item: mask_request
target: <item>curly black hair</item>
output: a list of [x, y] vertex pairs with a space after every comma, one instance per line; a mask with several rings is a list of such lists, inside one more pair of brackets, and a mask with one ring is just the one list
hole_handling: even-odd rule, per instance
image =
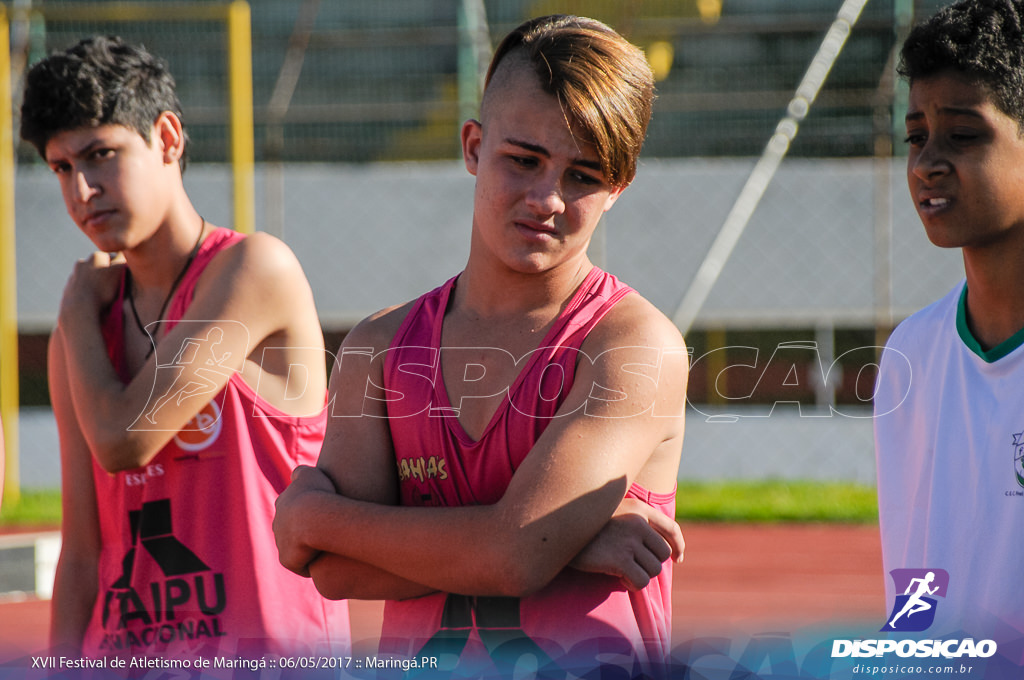
[[[79, 128], [111, 124], [122, 125], [139, 133], [148, 144], [153, 124], [163, 112], [169, 111], [182, 118], [181, 105], [175, 89], [175, 81], [164, 61], [151, 54], [142, 47], [129, 44], [114, 36], [95, 36], [83, 40], [67, 50], [50, 55], [34, 65], [27, 74], [21, 114], [20, 134], [44, 157], [46, 144], [56, 133]], [[183, 154], [180, 165], [184, 171], [185, 159]]]
[[899, 73], [911, 82], [950, 70], [961, 72], [985, 87], [998, 109], [1015, 120], [1024, 132], [1024, 0], [962, 0], [941, 10], [931, 18], [915, 27], [904, 42], [900, 56]]

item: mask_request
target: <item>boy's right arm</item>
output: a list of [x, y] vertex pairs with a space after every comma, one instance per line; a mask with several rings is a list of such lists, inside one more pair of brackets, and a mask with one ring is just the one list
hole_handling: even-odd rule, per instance
[[[286, 538], [300, 530], [307, 535], [324, 536], [334, 531], [331, 524], [315, 515], [288, 513], [294, 501], [308, 490], [330, 490], [350, 498], [386, 505], [398, 504], [398, 481], [391, 437], [384, 401], [363, 398], [382, 383], [382, 359], [372, 359], [388, 346], [408, 308], [403, 307], [386, 311], [361, 323], [348, 334], [337, 355], [330, 382], [327, 430], [316, 469], [300, 468], [294, 473], [292, 483], [278, 499], [275, 532], [283, 556], [296, 542]], [[399, 577], [379, 568], [333, 553], [309, 553], [307, 570], [321, 594], [331, 599], [405, 599], [429, 594], [433, 589]]]
[[76, 650], [81, 648], [98, 592], [98, 570], [101, 542], [91, 455], [79, 428], [68, 388], [62, 332], [58, 328], [53, 334], [48, 350], [48, 378], [52, 404], [59, 434], [61, 463], [62, 495], [62, 545], [56, 570], [51, 610], [50, 642], [53, 647], [66, 646]]

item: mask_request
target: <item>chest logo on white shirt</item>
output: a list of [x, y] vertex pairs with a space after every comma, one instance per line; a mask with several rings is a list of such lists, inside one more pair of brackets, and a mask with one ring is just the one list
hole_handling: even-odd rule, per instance
[[1024, 487], [1024, 431], [1013, 434], [1014, 467], [1016, 482], [1022, 487]]

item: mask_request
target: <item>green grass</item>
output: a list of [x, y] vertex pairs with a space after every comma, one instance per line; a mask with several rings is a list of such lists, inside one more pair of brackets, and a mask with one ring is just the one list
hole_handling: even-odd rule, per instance
[[19, 501], [15, 503], [5, 496], [0, 511], [0, 527], [59, 527], [61, 513], [60, 492], [55, 490], [49, 491], [26, 490], [22, 492]]
[[[817, 522], [872, 523], [877, 521], [876, 493], [873, 486], [832, 482], [793, 482], [770, 480], [753, 482], [680, 483], [677, 498], [677, 517], [685, 521], [752, 522]], [[0, 513], [0, 527], [59, 526], [61, 512], [59, 491], [24, 491], [17, 505], [5, 500]]]
[[769, 480], [749, 482], [680, 483], [677, 498], [677, 518], [687, 521], [755, 522], [810, 522], [877, 523], [876, 489], [872, 486], [841, 482], [797, 482]]

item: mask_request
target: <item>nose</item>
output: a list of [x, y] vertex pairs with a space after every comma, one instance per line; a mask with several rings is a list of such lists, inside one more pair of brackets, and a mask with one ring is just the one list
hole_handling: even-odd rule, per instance
[[951, 172], [951, 164], [941, 145], [936, 141], [929, 139], [920, 149], [917, 154], [913, 154], [908, 157], [912, 174], [922, 180], [926, 180]]
[[560, 214], [565, 211], [565, 206], [560, 179], [559, 177], [545, 174], [536, 178], [527, 192], [527, 205], [539, 215], [547, 215]]
[[91, 181], [89, 177], [84, 171], [79, 170], [74, 172], [71, 189], [74, 200], [81, 203], [87, 203], [100, 193], [100, 189], [97, 183]]

